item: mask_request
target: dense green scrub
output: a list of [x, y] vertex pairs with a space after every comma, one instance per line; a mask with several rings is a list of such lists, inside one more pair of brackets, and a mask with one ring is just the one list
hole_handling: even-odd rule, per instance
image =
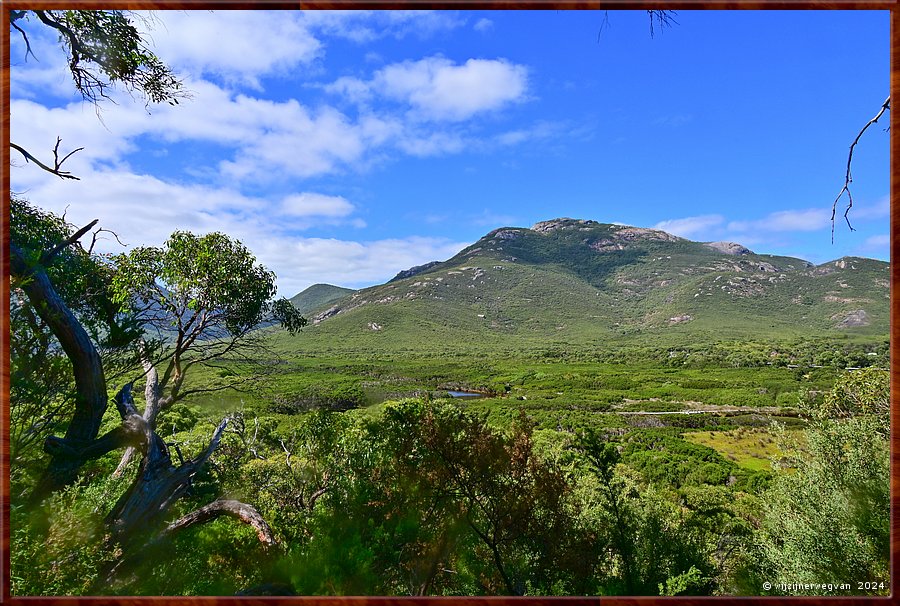
[[[28, 474], [14, 474], [11, 549], [13, 594], [233, 594], [242, 590], [337, 595], [428, 595], [791, 594], [796, 590], [764, 589], [763, 584], [888, 578], [887, 492], [886, 373], [873, 369], [843, 373], [831, 368], [768, 366], [737, 368], [731, 366], [673, 367], [649, 360], [631, 364], [506, 357], [389, 355], [296, 357], [280, 365], [267, 390], [191, 399], [161, 414], [161, 434], [187, 458], [203, 447], [223, 411], [233, 416], [221, 446], [172, 515], [180, 515], [219, 496], [251, 503], [269, 521], [279, 543], [264, 549], [252, 529], [227, 518], [187, 529], [149, 551], [129, 576], [111, 587], [99, 581], [109, 558], [101, 521], [124, 485], [108, 479], [119, 458], [112, 454], [89, 465], [81, 482], [29, 512], [15, 500], [30, 484]], [[768, 459], [734, 456], [749, 433], [767, 446]], [[484, 398], [460, 400], [445, 398], [448, 388], [480, 391]], [[831, 593], [862, 593], [855, 586]]]

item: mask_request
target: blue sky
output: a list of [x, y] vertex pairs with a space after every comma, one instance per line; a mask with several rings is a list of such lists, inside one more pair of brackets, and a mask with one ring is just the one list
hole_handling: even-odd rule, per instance
[[[644, 11], [592, 11], [312, 12], [157, 11], [142, 26], [154, 51], [178, 72], [192, 96], [177, 106], [148, 107], [122, 90], [98, 109], [76, 96], [54, 36], [32, 20], [27, 27], [37, 60], [27, 59], [19, 36], [11, 36], [11, 139], [42, 158], [62, 136], [61, 151], [84, 146], [66, 165], [81, 181], [59, 181], [13, 156], [12, 189], [38, 205], [61, 213], [78, 226], [96, 218], [128, 245], [160, 245], [176, 227], [200, 233], [221, 230], [243, 241], [278, 277], [280, 294], [289, 296], [318, 281], [356, 288], [382, 282], [409, 266], [449, 257], [490, 230], [563, 216], [659, 228], [696, 241], [733, 240], [761, 253], [797, 256], [819, 263], [849, 254], [888, 259], [889, 209], [888, 116], [868, 131], [854, 154], [852, 232], [839, 222], [831, 244], [830, 207], [842, 183], [849, 144], [889, 93], [889, 13], [885, 11], [679, 11], [675, 27], [651, 35]], [[114, 240], [106, 240], [105, 251], [123, 250]]]

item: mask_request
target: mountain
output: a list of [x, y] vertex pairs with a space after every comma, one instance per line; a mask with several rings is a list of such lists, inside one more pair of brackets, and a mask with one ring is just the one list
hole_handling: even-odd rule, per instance
[[327, 284], [314, 284], [288, 300], [300, 311], [301, 314], [306, 315], [343, 297], [354, 292], [354, 290]]
[[563, 218], [538, 223], [529, 229], [513, 227], [497, 228], [447, 261], [428, 264], [402, 272], [388, 283], [345, 294], [315, 316], [308, 337], [314, 340], [319, 333], [331, 343], [353, 343], [362, 346], [414, 347], [443, 342], [489, 343], [513, 347], [523, 343], [583, 343], [596, 345], [639, 338], [667, 342], [729, 339], [835, 337], [887, 337], [889, 324], [889, 266], [886, 262], [850, 256], [816, 266], [799, 258], [758, 254], [741, 245], [728, 242], [697, 243], [659, 230]]

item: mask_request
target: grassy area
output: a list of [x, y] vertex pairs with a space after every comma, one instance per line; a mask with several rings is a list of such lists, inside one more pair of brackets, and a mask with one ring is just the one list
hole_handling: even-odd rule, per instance
[[[777, 438], [769, 428], [749, 428], [741, 427], [735, 429], [720, 431], [710, 431], [688, 432], [683, 435], [684, 439], [696, 444], [712, 448], [728, 459], [749, 470], [772, 470], [771, 461], [780, 457], [784, 454], [779, 447]], [[799, 434], [793, 437], [799, 439]]]

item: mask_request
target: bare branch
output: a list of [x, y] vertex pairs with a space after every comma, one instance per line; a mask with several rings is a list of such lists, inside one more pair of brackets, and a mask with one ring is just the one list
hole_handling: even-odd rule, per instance
[[149, 555], [165, 545], [178, 532], [195, 525], [207, 522], [222, 516], [230, 516], [256, 529], [258, 540], [268, 549], [278, 543], [269, 525], [254, 507], [239, 501], [219, 499], [184, 516], [168, 525], [161, 533], [138, 550], [114, 563], [105, 575], [100, 576], [106, 585], [113, 583], [117, 578], [121, 578], [131, 571]]
[[117, 393], [114, 399], [118, 412], [123, 420], [132, 415], [140, 416], [140, 413], [136, 409], [131, 391], [133, 387], [133, 383], [126, 383]]
[[[10, 24], [14, 28], [20, 33], [26, 45], [25, 62], [30, 54], [37, 62], [38, 61], [31, 48], [29, 40], [24, 30], [14, 22], [23, 15], [25, 11], [11, 11], [10, 16], [11, 21]], [[16, 17], [15, 13], [19, 13], [19, 17]]]
[[254, 507], [236, 500], [217, 500], [180, 518], [171, 524], [163, 531], [162, 536], [164, 538], [188, 527], [214, 519], [223, 515], [227, 515], [253, 527], [257, 532], [258, 539], [267, 547], [274, 545], [276, 542], [274, 534], [267, 523]]
[[848, 226], [851, 231], [855, 231], [849, 220], [848, 214], [853, 205], [852, 194], [850, 188], [852, 181], [852, 174], [851, 170], [853, 155], [855, 147], [867, 129], [878, 121], [885, 112], [890, 109], [890, 97], [888, 97], [882, 105], [878, 113], [872, 119], [871, 118], [859, 132], [850, 146], [848, 156], [845, 177], [845, 181], [842, 188], [833, 203], [831, 222], [832, 226], [831, 235], [831, 241], [834, 242], [834, 230], [837, 203], [846, 192], [848, 199], [848, 204], [843, 215]]
[[110, 233], [120, 246], [127, 247], [127, 245], [121, 241], [117, 233], [111, 230], [103, 228], [99, 228], [92, 233], [92, 241], [88, 250], [88, 254], [91, 254], [93, 250], [95, 245], [100, 238], [99, 235], [102, 232]]
[[189, 465], [198, 470], [209, 458], [217, 448], [230, 418], [226, 417], [221, 422], [215, 431], [209, 445], [204, 452], [190, 462]]
[[77, 442], [54, 436], [48, 436], [44, 443], [44, 451], [54, 457], [62, 457], [74, 460], [85, 460], [94, 459], [124, 447], [138, 447], [145, 442], [145, 435], [141, 423], [137, 422], [137, 417], [129, 417], [119, 426], [86, 445], [81, 445]]
[[661, 31], [673, 25], [678, 25], [678, 22], [673, 18], [677, 13], [671, 10], [647, 10], [650, 22], [650, 34], [652, 39], [654, 36], [654, 20]]
[[98, 222], [97, 218], [77, 231], [66, 239], [55, 246], [50, 250], [43, 253], [40, 258], [39, 264], [45, 265], [50, 261], [61, 251], [76, 242]]
[[83, 147], [74, 150], [59, 160], [58, 155], [58, 148], [61, 140], [58, 136], [57, 142], [54, 148], [54, 158], [55, 164], [53, 168], [46, 165], [39, 160], [29, 152], [17, 144], [10, 142], [10, 147], [21, 153], [27, 162], [33, 162], [40, 168], [63, 179], [67, 179], [80, 180], [80, 178], [73, 175], [67, 171], [62, 171], [61, 167], [64, 162], [75, 153], [84, 149]]

